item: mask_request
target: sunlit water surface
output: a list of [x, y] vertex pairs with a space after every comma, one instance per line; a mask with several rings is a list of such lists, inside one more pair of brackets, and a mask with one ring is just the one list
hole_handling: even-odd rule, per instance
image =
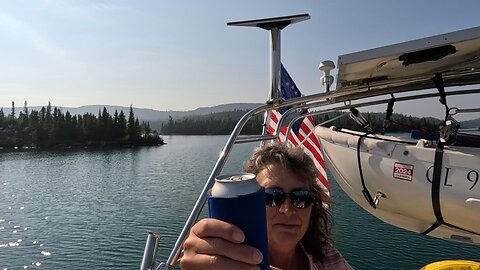
[[[158, 232], [162, 235], [158, 258], [162, 261], [166, 259], [196, 199], [227, 140], [227, 136], [168, 136], [164, 138], [168, 144], [160, 147], [106, 150], [74, 150], [0, 153], [0, 269], [139, 269], [148, 230]], [[333, 208], [335, 223], [335, 244], [355, 269], [418, 269], [429, 262], [446, 259], [463, 259], [480, 260], [480, 247], [449, 242], [405, 231], [384, 223], [370, 215], [350, 200], [336, 185], [332, 183]], [[222, 173], [241, 173], [242, 163], [249, 155], [256, 144], [244, 144], [236, 147]]]

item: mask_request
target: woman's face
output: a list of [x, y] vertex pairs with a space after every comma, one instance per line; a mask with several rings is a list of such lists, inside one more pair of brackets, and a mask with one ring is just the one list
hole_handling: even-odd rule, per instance
[[[277, 247], [294, 248], [302, 238], [308, 228], [312, 207], [302, 208], [297, 208], [293, 206], [289, 195], [287, 198], [280, 206], [266, 206], [267, 225], [268, 231], [269, 245], [273, 245]], [[295, 174], [289, 170], [279, 165], [273, 164], [268, 166], [257, 174], [257, 180], [262, 187], [267, 188], [279, 188], [288, 193], [294, 190], [303, 189], [308, 191], [308, 184], [304, 182]]]

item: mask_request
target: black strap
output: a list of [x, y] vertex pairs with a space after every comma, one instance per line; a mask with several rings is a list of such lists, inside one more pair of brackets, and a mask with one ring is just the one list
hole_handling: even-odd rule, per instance
[[369, 121], [354, 107], [350, 108], [350, 117], [358, 124], [370, 134], [371, 133], [373, 133], [373, 131]]
[[437, 146], [435, 154], [434, 167], [432, 183], [432, 193], [431, 191], [432, 199], [432, 204], [435, 215], [438, 221], [444, 223], [443, 218], [441, 213], [440, 204], [440, 181], [443, 161], [443, 157], [444, 143], [440, 141]]
[[442, 225], [449, 227], [454, 228], [461, 231], [479, 236], [480, 236], [480, 233], [456, 226], [444, 221], [441, 211], [440, 202], [440, 184], [441, 172], [443, 160], [443, 151], [445, 143], [440, 141], [439, 142], [436, 149], [435, 155], [434, 168], [432, 183], [432, 188], [431, 192], [432, 200], [432, 205], [436, 219], [436, 221], [426, 230], [422, 234], [428, 234]]
[[369, 134], [371, 133], [367, 133], [360, 135], [357, 144], [357, 159], [359, 171], [362, 187], [362, 192], [365, 198], [372, 208], [376, 209], [376, 206], [373, 199], [368, 190], [365, 184], [365, 182], [364, 178], [361, 164], [360, 151], [361, 140]]
[[444, 86], [444, 82], [443, 78], [442, 73], [435, 73], [435, 77], [434, 77], [433, 81], [440, 95], [440, 103], [444, 105], [445, 109], [445, 117], [444, 121], [445, 123], [448, 119], [449, 113], [449, 108], [447, 104], [447, 101]]
[[[435, 153], [434, 162], [434, 170], [432, 180], [432, 187], [431, 191], [432, 205], [436, 220], [423, 234], [427, 234], [437, 228], [441, 225], [445, 223], [443, 217], [441, 213], [440, 200], [440, 184], [443, 159], [444, 147], [446, 141], [445, 138], [440, 138], [438, 141]], [[449, 113], [449, 109], [447, 103], [444, 87], [444, 83], [442, 73], [436, 73], [433, 81], [440, 95], [440, 103], [444, 105], [446, 110], [445, 114], [444, 127], [448, 119]]]
[[441, 213], [440, 200], [440, 184], [443, 159], [444, 142], [438, 141], [435, 154], [434, 163], [434, 168], [432, 180], [432, 187], [431, 191], [432, 205], [433, 209], [436, 219], [435, 223], [430, 226], [427, 230], [422, 233], [427, 234], [437, 228], [444, 223], [443, 217]]
[[390, 117], [392, 116], [393, 112], [393, 107], [395, 102], [395, 98], [392, 93], [391, 97], [392, 97], [388, 103], [386, 111], [386, 116], [383, 125], [381, 135], [384, 135], [386, 131], [390, 124]]
[[444, 83], [442, 73], [435, 73], [435, 76], [433, 80], [435, 86], [439, 92], [440, 96], [440, 103], [446, 106], [447, 104], [447, 102], [444, 87]]

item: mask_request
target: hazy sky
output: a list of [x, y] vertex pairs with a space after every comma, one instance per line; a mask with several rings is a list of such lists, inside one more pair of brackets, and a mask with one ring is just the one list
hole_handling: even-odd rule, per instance
[[130, 105], [161, 110], [186, 110], [225, 103], [242, 102], [264, 102], [268, 96], [269, 76], [269, 36], [266, 31], [253, 28], [227, 27], [225, 22], [308, 13], [312, 16], [310, 20], [290, 26], [282, 31], [282, 60], [302, 92], [308, 94], [324, 91], [319, 82], [320, 73], [317, 68], [320, 61], [329, 59], [336, 62], [339, 55], [476, 26], [480, 26], [480, 1], [447, 1], [443, 0], [419, 1], [356, 0], [344, 1], [303, 0], [291, 1], [278, 0], [204, 1], [124, 1], [116, 0], [108, 1], [0, 0], [0, 106], [9, 108], [12, 100], [21, 107], [26, 99], [29, 105], [45, 105], [49, 101], [58, 106], [78, 106], [90, 104]]

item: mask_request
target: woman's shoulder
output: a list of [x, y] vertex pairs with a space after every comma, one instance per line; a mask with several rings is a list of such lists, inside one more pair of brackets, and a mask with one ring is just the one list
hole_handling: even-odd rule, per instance
[[331, 242], [325, 242], [322, 248], [323, 250], [324, 258], [320, 261], [315, 259], [314, 257], [307, 254], [311, 265], [310, 268], [312, 270], [353, 270], [353, 269], [344, 258]]

